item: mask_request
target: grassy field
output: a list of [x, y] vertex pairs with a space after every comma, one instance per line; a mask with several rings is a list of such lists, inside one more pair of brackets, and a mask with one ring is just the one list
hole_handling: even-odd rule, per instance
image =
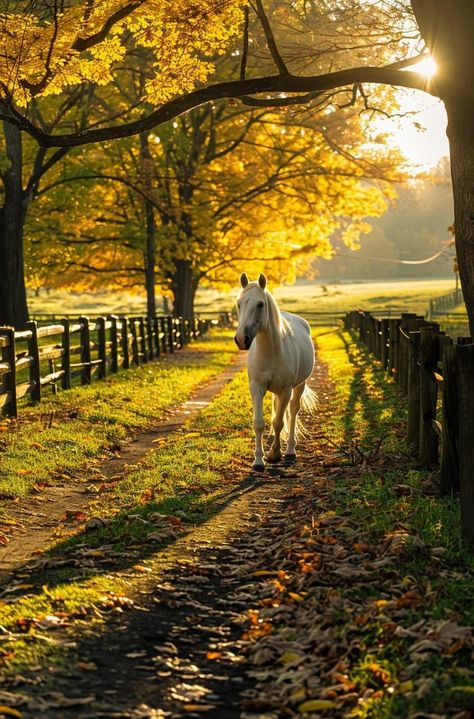
[[[468, 717], [473, 704], [470, 624], [474, 623], [472, 558], [460, 547], [458, 501], [437, 496], [436, 473], [417, 470], [404, 441], [404, 407], [396, 387], [346, 332], [320, 328], [315, 332], [321, 360], [328, 365], [328, 379], [320, 389], [319, 406], [308, 440], [314, 449], [303, 472], [314, 472], [314, 533], [321, 544], [308, 543], [302, 565], [295, 548], [295, 577], [289, 560], [280, 576], [290, 589], [297, 583], [284, 611], [273, 621], [269, 641], [282, 636], [293, 652], [303, 646], [309, 629], [303, 620], [305, 604], [311, 605], [322, 592], [325, 606], [333, 609], [325, 615], [324, 631], [331, 631], [331, 644], [346, 647], [343, 669], [338, 669], [348, 695], [347, 713], [327, 711], [322, 716], [342, 716], [357, 719], [406, 719], [410, 717]], [[4, 675], [9, 678], [28, 671], [45, 671], [80, 662], [71, 643], [54, 641], [50, 628], [62, 622], [68, 641], [93, 630], [106, 633], [112, 607], [121, 610], [135, 590], [147, 591], [140, 578], [163, 546], [219, 510], [227, 493], [247, 475], [252, 439], [246, 373], [240, 373], [201, 415], [193, 417], [177, 434], [159, 443], [141, 466], [129, 466], [123, 480], [102, 493], [92, 510], [107, 521], [104, 529], [71, 537], [58, 536], [53, 552], [58, 562], [37, 582], [24, 581], [18, 601], [0, 604], [0, 624], [8, 635], [2, 646]], [[99, 562], [105, 558], [110, 563], [80, 570], [75, 565], [65, 568], [60, 557], [76, 552], [85, 552]], [[345, 572], [336, 579], [329, 568], [316, 575], [308, 569], [323, 550], [330, 564]], [[289, 675], [300, 665], [282, 656], [274, 665]], [[87, 389], [78, 389], [74, 401], [88, 411]], [[289, 701], [292, 708], [304, 697], [312, 699], [304, 687]], [[275, 593], [286, 591], [281, 581], [275, 585]], [[163, 513], [173, 520], [170, 526], [163, 524]], [[323, 659], [328, 664], [324, 642], [320, 642]], [[316, 643], [312, 654], [321, 651]]]
[[[426, 311], [430, 299], [447, 293], [453, 289], [454, 281], [449, 278], [421, 280], [390, 280], [329, 285], [314, 283], [300, 283], [290, 286], [270, 287], [283, 309], [303, 313], [326, 312], [342, 312], [358, 308], [370, 310], [381, 309], [401, 309], [422, 313]], [[68, 293], [60, 291], [52, 291], [48, 294], [43, 290], [38, 297], [32, 295], [29, 300], [31, 314], [79, 314], [92, 315], [114, 313], [134, 314], [138, 315], [145, 314], [146, 310], [144, 298], [140, 295], [112, 292]], [[203, 289], [198, 292], [196, 308], [199, 313], [213, 313], [232, 310], [237, 292], [237, 277], [236, 288], [229, 293], [221, 293], [211, 289]], [[159, 310], [162, 311], [162, 305], [159, 301]]]
[[[166, 356], [155, 362], [110, 376], [105, 380], [49, 397], [36, 406], [23, 408], [18, 421], [0, 419], [1, 442], [0, 477], [0, 493], [7, 497], [21, 496], [31, 491], [32, 487], [55, 481], [68, 471], [78, 471], [117, 448], [130, 435], [157, 423], [173, 407], [186, 400], [197, 386], [223, 370], [233, 357], [236, 351], [229, 332], [215, 330], [211, 335], [192, 343], [190, 355], [177, 353], [175, 359]], [[0, 527], [2, 520], [2, 504], [0, 500]]]

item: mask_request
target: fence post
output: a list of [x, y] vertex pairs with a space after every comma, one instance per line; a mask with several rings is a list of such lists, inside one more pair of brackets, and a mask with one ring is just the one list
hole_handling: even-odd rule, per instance
[[107, 363], [106, 340], [106, 321], [105, 317], [99, 317], [96, 321], [98, 325], [98, 357], [101, 361], [98, 374], [100, 378], [105, 378], [107, 375]]
[[409, 327], [413, 325], [413, 321], [417, 316], [413, 313], [404, 313], [401, 315], [400, 328], [399, 330], [400, 334], [399, 355], [400, 353], [399, 372], [399, 383], [402, 390], [406, 396], [408, 393], [408, 374], [409, 348], [409, 344], [410, 340], [408, 338]]
[[129, 339], [129, 322], [127, 317], [121, 317], [121, 347], [123, 358], [123, 369], [129, 369], [130, 365]]
[[83, 364], [81, 375], [81, 384], [83, 385], [91, 383], [91, 363], [90, 333], [89, 318], [82, 316], [78, 319], [82, 326], [80, 334], [81, 340], [81, 361]]
[[61, 368], [64, 373], [61, 379], [61, 385], [64, 390], [67, 390], [71, 388], [71, 351], [70, 328], [70, 320], [66, 318], [61, 320], [61, 324], [63, 325], [62, 342], [62, 348], [63, 352], [61, 360]]
[[437, 365], [438, 357], [438, 325], [420, 329], [420, 423], [419, 460], [422, 466], [429, 466], [438, 463], [438, 436], [431, 421], [436, 418], [437, 390], [437, 381], [434, 376], [434, 371]]
[[173, 318], [169, 315], [166, 319], [167, 326], [168, 348], [169, 353], [174, 353], [174, 325]]
[[459, 469], [460, 491], [461, 523], [461, 536], [471, 544], [474, 543], [474, 417], [473, 409], [474, 403], [474, 344], [467, 345], [457, 345], [456, 350], [458, 377], [459, 436]]
[[31, 385], [30, 396], [33, 401], [37, 402], [41, 402], [41, 372], [39, 350], [37, 331], [37, 324], [34, 320], [26, 323], [26, 328], [31, 331], [32, 335], [31, 339], [28, 340], [28, 352], [33, 361], [29, 368], [29, 377]]
[[440, 478], [440, 489], [441, 495], [451, 495], [459, 489], [458, 433], [459, 433], [457, 385], [456, 350], [450, 337], [446, 337], [443, 344], [442, 351], [443, 380], [442, 387], [442, 415], [443, 413]]
[[145, 319], [146, 325], [148, 344], [148, 356], [149, 360], [153, 360], [155, 356], [154, 330], [154, 325], [152, 317], [147, 316]]
[[138, 366], [140, 365], [139, 338], [137, 331], [137, 325], [138, 321], [137, 318], [132, 318], [130, 321], [130, 329], [132, 337], [132, 358], [135, 365]]
[[[148, 354], [146, 337], [145, 328], [145, 322], [143, 317], [138, 317], [139, 333], [139, 337], [141, 352], [139, 350], [139, 357], [141, 353], [143, 356], [143, 364], [148, 363]], [[139, 361], [140, 363], [140, 356]]]
[[118, 319], [116, 315], [109, 315], [109, 320], [111, 323], [111, 373], [117, 373], [119, 366], [118, 335]]
[[17, 417], [16, 377], [16, 358], [15, 335], [15, 331], [13, 327], [3, 327], [1, 330], [1, 334], [7, 338], [7, 345], [4, 349], [4, 360], [10, 367], [9, 371], [5, 374], [4, 385], [5, 390], [10, 394], [10, 399], [5, 406], [6, 416]]
[[383, 369], [386, 370], [388, 365], [388, 349], [389, 327], [389, 320], [385, 318], [381, 320], [381, 364]]
[[419, 447], [420, 427], [420, 370], [419, 361], [420, 339], [419, 323], [415, 320], [413, 323], [413, 329], [410, 333], [409, 351], [408, 360], [408, 391], [407, 436], [407, 443], [415, 449], [418, 454]]
[[154, 350], [154, 354], [155, 358], [159, 358], [161, 354], [160, 339], [160, 325], [159, 318], [155, 317], [153, 319], [153, 328]]
[[394, 380], [398, 385], [399, 381], [399, 365], [400, 355], [399, 351], [400, 335], [399, 329], [400, 323], [400, 319], [395, 319], [393, 327], [393, 336], [392, 375]]

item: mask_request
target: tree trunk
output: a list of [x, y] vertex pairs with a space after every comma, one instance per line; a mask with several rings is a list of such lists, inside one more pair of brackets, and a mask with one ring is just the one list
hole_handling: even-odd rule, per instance
[[151, 200], [153, 189], [153, 164], [148, 142], [148, 133], [144, 133], [140, 135], [140, 151], [142, 163], [143, 186], [145, 191], [150, 197], [144, 199], [146, 229], [145, 268], [145, 281], [147, 300], [147, 315], [150, 317], [156, 317], [155, 276], [156, 250], [155, 238], [156, 230], [154, 211], [154, 206]]
[[456, 249], [461, 282], [470, 324], [470, 333], [474, 338], [474, 134], [473, 129], [474, 107], [474, 66], [473, 62], [474, 4], [471, 0], [452, 0], [448, 3], [444, 0], [412, 0], [412, 6], [422, 37], [436, 62], [438, 70], [431, 83], [430, 90], [444, 101], [448, 118], [447, 134], [449, 139], [453, 188]]
[[172, 284], [171, 286], [174, 300], [173, 313], [174, 317], [183, 317], [191, 320], [194, 316], [194, 304], [195, 296], [198, 284], [198, 280], [194, 275], [192, 265], [189, 260], [181, 260], [177, 259], [175, 263], [175, 270], [171, 276]]
[[450, 103], [446, 103], [448, 115], [448, 134], [450, 147], [454, 205], [454, 221], [457, 259], [464, 298], [468, 315], [471, 337], [474, 337], [474, 138], [473, 129], [474, 107], [474, 93], [472, 85], [466, 88], [466, 98], [471, 102], [456, 103], [453, 108]]
[[23, 235], [25, 216], [24, 199], [22, 185], [22, 150], [21, 133], [18, 128], [8, 123], [3, 122], [7, 158], [9, 162], [9, 166], [3, 174], [3, 178], [5, 193], [3, 206], [0, 210], [0, 269], [1, 273], [0, 290], [0, 325], [9, 325], [21, 329], [28, 320], [28, 313], [24, 272], [23, 247]]

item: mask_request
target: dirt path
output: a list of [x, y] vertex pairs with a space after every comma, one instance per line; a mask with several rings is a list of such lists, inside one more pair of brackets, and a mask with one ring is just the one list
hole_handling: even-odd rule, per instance
[[[275, 530], [291, 521], [288, 511], [294, 494], [295, 471], [281, 470], [279, 478], [260, 479], [248, 484], [222, 512], [155, 556], [147, 565], [150, 573], [146, 579], [132, 570], [126, 573], [134, 603], [119, 613], [111, 613], [105, 629], [88, 627], [76, 637], [69, 661], [63, 666], [42, 670], [35, 668], [0, 686], [0, 703], [17, 708], [25, 719], [36, 717], [70, 719], [153, 719], [206, 716], [213, 719], [236, 719], [260, 707], [246, 656], [247, 640], [242, 636], [252, 602], [248, 590], [258, 573], [256, 566], [264, 566], [275, 540]], [[57, 630], [54, 634], [55, 642], [69, 647], [71, 638]]]
[[[256, 605], [255, 587], [270, 574], [272, 580], [278, 573], [264, 571], [284, 527], [299, 527], [301, 511], [291, 512], [296, 496], [301, 503], [302, 481], [309, 493], [313, 476], [303, 470], [313, 451], [302, 447], [297, 467], [275, 466], [262, 476], [250, 476], [232, 490], [219, 513], [145, 560], [146, 575], [132, 567], [119, 574], [128, 590], [126, 603], [108, 616], [105, 625], [98, 626], [87, 619], [72, 640], [67, 629], [57, 629], [51, 638], [60, 654], [64, 652], [67, 659], [46, 669], [35, 667], [0, 682], [0, 705], [14, 707], [24, 719], [58, 719], [157, 719], [206, 716], [210, 719], [244, 719], [248, 716], [270, 719], [278, 715], [259, 712], [270, 707], [259, 699], [248, 651], [252, 641], [244, 635], [250, 611]], [[241, 365], [236, 365], [197, 395], [166, 423], [169, 430], [193, 410], [205, 405]], [[41, 571], [29, 575], [23, 566], [20, 580], [33, 587], [45, 581]], [[6, 594], [4, 601], [15, 601]]]
[[[63, 479], [63, 483], [48, 487], [47, 491], [37, 496], [32, 496], [11, 506], [10, 516], [16, 523], [11, 525], [14, 533], [8, 544], [0, 547], [0, 585], [8, 580], [17, 567], [21, 567], [51, 543], [54, 538], [54, 531], [62, 524], [67, 523], [67, 516], [79, 512], [85, 512], [96, 495], [88, 489], [84, 480], [71, 479]], [[166, 436], [180, 428], [191, 416], [209, 404], [212, 400], [245, 364], [246, 357], [244, 353], [238, 353], [233, 363], [215, 378], [196, 390], [190, 399], [170, 412], [166, 418], [150, 429], [135, 435], [117, 456], [107, 460], [94, 467], [105, 479], [123, 474], [126, 466], [141, 462], [150, 451], [156, 447], [154, 443], [158, 437]]]

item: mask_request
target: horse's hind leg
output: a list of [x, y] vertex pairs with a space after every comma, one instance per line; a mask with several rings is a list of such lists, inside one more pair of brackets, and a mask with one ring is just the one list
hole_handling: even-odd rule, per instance
[[270, 449], [266, 456], [266, 458], [269, 462], [274, 463], [281, 461], [281, 447], [280, 438], [284, 423], [284, 416], [291, 394], [291, 388], [276, 397], [276, 407], [275, 416], [273, 422], [273, 428], [274, 438]]
[[301, 404], [301, 400], [305, 387], [305, 381], [303, 383], [294, 388], [292, 394], [289, 407], [290, 411], [290, 417], [288, 438], [285, 456], [285, 461], [294, 461], [296, 458], [296, 429], [297, 417]]

